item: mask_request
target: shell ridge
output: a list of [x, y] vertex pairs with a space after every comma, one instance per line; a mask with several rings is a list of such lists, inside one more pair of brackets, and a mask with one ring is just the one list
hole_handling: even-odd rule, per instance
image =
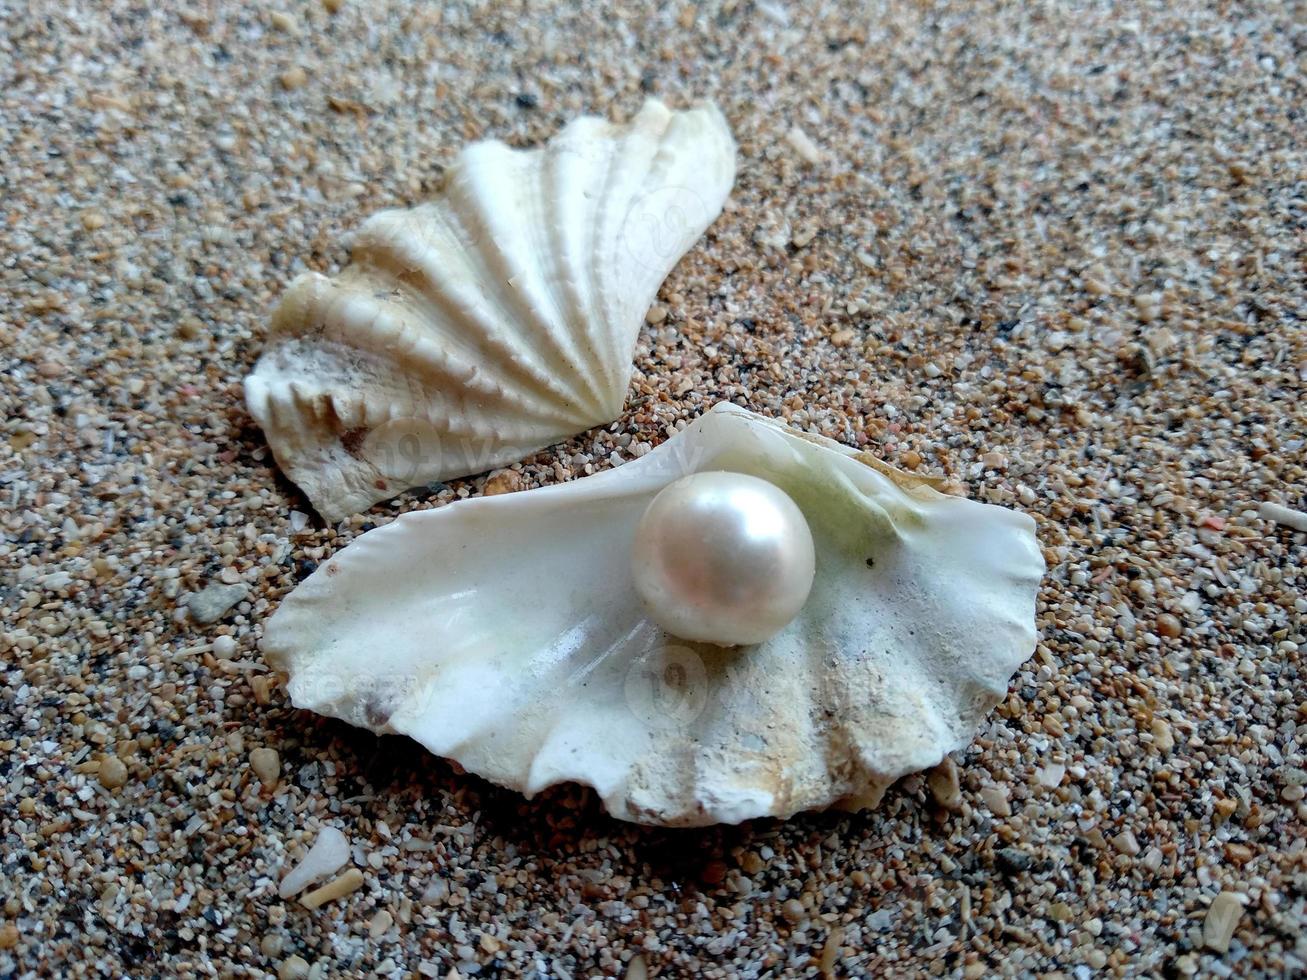
[[[393, 471], [382, 471], [373, 455], [378, 453], [399, 463], [397, 471], [421, 482], [448, 478], [449, 473], [436, 464], [435, 454], [422, 451], [431, 440], [413, 432], [416, 444], [406, 451], [406, 441], [414, 424], [443, 446], [455, 448], [480, 469], [499, 464], [485, 461], [503, 459], [501, 445], [509, 442], [508, 456], [515, 459], [523, 446], [541, 447], [555, 441], [564, 430], [532, 428], [521, 423], [506, 422], [491, 432], [454, 407], [447, 411], [416, 407], [410, 390], [399, 400], [366, 394], [346, 400], [337, 392], [308, 388], [305, 381], [295, 380], [287, 384], [287, 395], [298, 408], [300, 416], [326, 417], [313, 431], [323, 437], [315, 441], [297, 440], [299, 446], [312, 446], [334, 461], [335, 478], [347, 479], [345, 470], [363, 469], [348, 481], [365, 494], [378, 478], [390, 481], [396, 479]], [[360, 448], [351, 454], [332, 452], [332, 426], [326, 420], [335, 420], [342, 429], [370, 429]], [[306, 473], [299, 465], [279, 458], [279, 464], [299, 482], [313, 480], [311, 466]], [[387, 432], [386, 427], [393, 423], [406, 423], [403, 431]], [[401, 375], [400, 382], [412, 383]]]
[[[420, 260], [416, 268], [410, 265], [416, 258], [383, 237], [371, 237], [365, 240], [362, 260], [376, 267], [393, 280], [425, 310], [433, 328], [438, 328], [439, 337], [463, 351], [469, 363], [494, 364], [485, 356], [489, 351], [500, 356], [499, 366], [507, 369], [505, 376], [523, 383], [534, 391], [538, 400], [533, 404], [521, 401], [530, 413], [566, 424], [579, 421], [566, 412], [569, 398], [568, 390], [559, 377], [532, 361], [520, 343], [522, 338], [515, 334], [510, 335], [514, 343], [505, 343], [493, 326], [505, 313], [492, 298], [462, 286], [457, 275], [443, 267]], [[433, 207], [428, 213], [432, 225], [442, 226], [450, 236], [458, 236], [449, 228], [459, 220], [446, 209]], [[443, 256], [447, 264], [459, 261], [470, 270], [466, 254], [450, 248]], [[481, 337], [479, 350], [468, 339], [469, 335]], [[465, 274], [464, 281], [475, 282], [476, 275]], [[435, 346], [434, 338], [425, 338], [430, 346]]]
[[[568, 143], [570, 127], [564, 130], [563, 138], [552, 141], [541, 150], [541, 164], [534, 172], [534, 194], [527, 196], [542, 204], [535, 210], [529, 225], [533, 247], [537, 255], [547, 256], [549, 274], [543, 277], [542, 287], [546, 293], [559, 330], [568, 340], [568, 348], [579, 365], [595, 364], [596, 348], [593, 341], [596, 330], [590, 330], [591, 319], [579, 313], [574, 290], [575, 269], [572, 263], [574, 251], [567, 246], [568, 230], [574, 227], [579, 235], [594, 234], [589, 220], [570, 222], [565, 217], [566, 205], [572, 203], [566, 181], [555, 178], [563, 162], [579, 154]], [[613, 400], [608, 370], [592, 371], [579, 367], [577, 378], [582, 384], [591, 405], [598, 409], [598, 417], [608, 417]]]
[[[525, 303], [524, 308], [535, 315], [538, 330], [547, 334], [573, 372], [570, 378], [595, 420], [606, 418], [608, 402], [602, 387], [597, 384], [592, 360], [586, 358], [582, 331], [577, 330], [565, 315], [559, 291], [559, 281], [566, 278], [565, 256], [552, 246], [550, 221], [558, 203], [549, 193], [548, 175], [562, 142], [555, 138], [533, 152], [537, 166], [527, 166], [525, 159], [521, 163], [521, 172], [527, 175], [515, 183], [526, 192], [520, 225], [523, 230], [523, 251], [537, 257], [537, 262], [518, 261], [521, 275], [515, 277], [515, 286]], [[495, 237], [497, 247], [506, 239]]]
[[[535, 345], [535, 332], [521, 330], [514, 313], [516, 297], [507, 289], [503, 272], [492, 267], [483, 242], [492, 232], [479, 221], [471, 199], [467, 197], [470, 179], [469, 148], [464, 148], [446, 184], [447, 196], [437, 214], [449, 233], [460, 245], [457, 254], [463, 265], [462, 275], [474, 289], [468, 292], [468, 309], [476, 312], [479, 319], [511, 328], [501, 331], [503, 338], [499, 343], [507, 350], [513, 351], [513, 360], [530, 366], [531, 376], [545, 383], [552, 397], [557, 398], [559, 407], [564, 413], [574, 404], [554, 364]], [[516, 151], [533, 154], [539, 151]]]
[[[660, 101], [651, 98], [645, 100], [632, 125], [629, 140], [633, 151], [628, 162], [628, 191], [620, 206], [614, 209], [616, 246], [625, 245], [626, 263], [612, 263], [614, 281], [607, 283], [615, 304], [605, 312], [607, 316], [617, 318], [628, 316], [641, 321], [656, 297], [660, 286], [681, 256], [676, 253], [668, 263], [666, 254], [650, 255], [648, 251], [637, 252], [631, 234], [630, 219], [641, 198], [651, 198], [667, 189], [654, 181], [658, 178], [656, 163], [660, 156], [673, 150], [669, 136], [677, 121], [691, 115], [694, 111], [672, 114]], [[630, 360], [639, 334], [626, 338], [616, 338], [626, 343], [614, 352], [615, 361]], [[703, 163], [696, 154], [695, 159], [687, 162], [687, 166]], [[615, 256], [622, 252], [618, 246], [609, 253]]]
[[[325, 337], [340, 351], [348, 351], [347, 336], [357, 349], [375, 356], [396, 374], [399, 363], [406, 355], [409, 361], [438, 386], [460, 385], [489, 398], [500, 397], [504, 388], [482, 377], [476, 362], [463, 359], [423, 337], [394, 312], [395, 304], [385, 300], [354, 296], [334, 286], [340, 305], [348, 303], [354, 307], [355, 318], [347, 321], [346, 314], [333, 307], [324, 313], [324, 321], [331, 326]], [[512, 408], [547, 418], [551, 417], [520, 400], [507, 400]], [[369, 304], [376, 310], [375, 315], [366, 320], [356, 318], [361, 307]]]
[[305, 334], [304, 311], [312, 302], [322, 283], [329, 282], [328, 278], [316, 272], [309, 271], [296, 276], [287, 287], [271, 315], [268, 336], [269, 342], [284, 336], [301, 336]]
[[[607, 125], [592, 117], [582, 117], [566, 127], [556, 145], [551, 145], [548, 157], [552, 178], [549, 197], [551, 203], [550, 246], [559, 257], [562, 314], [585, 344], [593, 362], [600, 365], [601, 395], [608, 415], [619, 413], [626, 386], [620, 382], [621, 365], [605, 363], [608, 347], [605, 326], [594, 303], [592, 278], [582, 272], [584, 260], [598, 234], [599, 207], [603, 199], [601, 194], [587, 194], [583, 188], [595, 185], [599, 154], [595, 150], [603, 148], [596, 133], [605, 134]], [[564, 217], [570, 206], [578, 212], [577, 220], [570, 222]]]
[[[570, 349], [557, 324], [544, 315], [538, 297], [538, 284], [518, 251], [523, 239], [521, 215], [515, 211], [510, 225], [500, 219], [490, 203], [495, 197], [494, 180], [504, 181], [492, 164], [500, 161], [479, 161], [479, 147], [468, 147], [461, 155], [459, 165], [448, 186], [451, 206], [448, 212], [480, 246], [475, 250], [477, 265], [487, 273], [481, 281], [490, 286], [487, 297], [492, 300], [526, 345], [536, 344], [548, 357], [548, 367], [553, 374], [576, 382], [584, 370], [574, 349]], [[601, 411], [602, 405], [587, 405], [573, 395], [571, 407], [579, 421]], [[514, 153], [512, 158], [541, 158], [543, 150]], [[511, 191], [515, 182], [510, 178], [507, 182]]]
[[[496, 335], [494, 317], [447, 269], [452, 255], [444, 254], [445, 266], [434, 264], [397, 243], [398, 236], [379, 235], [375, 229], [356, 251], [356, 259], [391, 280], [426, 314], [429, 326], [439, 340], [454, 347], [468, 364], [479, 363], [483, 373], [487, 366], [506, 368], [503, 377], [495, 373], [500, 389], [506, 389], [509, 378], [526, 385], [535, 396], [534, 402], [519, 396], [513, 403], [543, 418], [559, 418], [558, 404], [566, 402], [566, 392], [557, 379], [531, 362], [520, 349], [505, 343]], [[432, 224], [443, 224], [444, 216], [440, 209], [434, 208], [428, 212]], [[436, 337], [420, 337], [426, 348], [438, 347]], [[487, 352], [499, 355], [499, 364], [485, 358]]]
[[[630, 172], [636, 165], [633, 161], [651, 153], [655, 127], [660, 132], [665, 123], [666, 109], [654, 100], [647, 100], [624, 136], [608, 148], [599, 198], [611, 205], [609, 210], [597, 209], [589, 264], [591, 280], [589, 293], [599, 305], [596, 312], [601, 322], [620, 323], [628, 316], [643, 317], [645, 310], [629, 312], [623, 307], [632, 300], [621, 296], [623, 277], [619, 274], [617, 258], [623, 242], [622, 231], [637, 188], [637, 179]], [[602, 361], [612, 372], [627, 359], [626, 350], [634, 347], [636, 337], [620, 338], [610, 331], [605, 334], [605, 352]], [[626, 385], [612, 373], [613, 387], [625, 390]], [[629, 265], [635, 256], [627, 254]]]
[[[614, 149], [610, 146], [603, 155], [603, 165], [599, 185], [601, 189], [596, 198], [587, 266], [589, 280], [587, 294], [590, 298], [590, 313], [596, 324], [614, 322], [607, 315], [608, 311], [603, 304], [603, 267], [610, 253], [604, 232], [604, 213], [598, 202], [609, 200], [613, 173]], [[617, 363], [617, 344], [611, 332], [600, 331], [596, 362], [604, 373], [611, 389], [625, 388], [619, 381]]]
[[[630, 183], [634, 192], [644, 191], [639, 199], [631, 197], [617, 210], [622, 220], [614, 234], [626, 247], [628, 262], [614, 265], [615, 282], [609, 284], [615, 305], [606, 311], [606, 316], [642, 318], [659, 293], [660, 287], [691, 246], [718, 216], [730, 187], [707, 186], [703, 181], [705, 164], [728, 159], [733, 174], [734, 145], [728, 138], [689, 157], [677, 151], [684, 145], [696, 145], [695, 136], [705, 136], [704, 129], [714, 130], [702, 143], [720, 135], [714, 127], [702, 125], [708, 118], [699, 107], [682, 114], [656, 115], [656, 130], [651, 126], [644, 157]], [[623, 338], [626, 346], [616, 354], [618, 362], [631, 359], [639, 335]], [[611, 255], [621, 251], [613, 247]]]

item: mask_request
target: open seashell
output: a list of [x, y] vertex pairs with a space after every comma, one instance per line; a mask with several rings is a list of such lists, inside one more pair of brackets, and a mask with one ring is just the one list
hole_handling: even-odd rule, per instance
[[336, 520], [412, 487], [491, 469], [617, 417], [625, 397], [637, 333], [664, 277], [721, 211], [734, 179], [734, 143], [720, 111], [708, 104], [675, 113], [651, 99], [627, 126], [585, 116], [571, 122], [540, 150], [515, 150], [498, 141], [477, 142], [462, 149], [438, 198], [413, 209], [384, 211], [368, 219], [356, 236], [349, 266], [333, 279], [311, 272], [295, 279], [273, 314], [267, 348], [244, 385], [248, 409], [265, 431], [278, 463], [327, 520]]
[[[267, 623], [262, 649], [269, 663], [284, 674], [293, 704], [383, 733], [402, 733], [494, 782], [530, 794], [566, 780], [591, 785], [614, 816], [644, 823], [687, 827], [830, 807], [875, 805], [888, 784], [967, 744], [1035, 643], [1035, 600], [1044, 565], [1029, 516], [942, 493], [853, 449], [721, 403], [658, 449], [617, 469], [565, 484], [411, 513], [358, 538], [300, 585]], [[637, 570], [650, 559], [636, 527], [659, 518], [651, 505], [693, 478], [724, 473], [764, 481], [795, 504], [811, 536], [810, 589], [794, 617], [760, 642], [729, 647], [730, 637], [693, 641], [671, 634], [636, 585]], [[802, 544], [793, 550], [794, 590], [804, 590]]]

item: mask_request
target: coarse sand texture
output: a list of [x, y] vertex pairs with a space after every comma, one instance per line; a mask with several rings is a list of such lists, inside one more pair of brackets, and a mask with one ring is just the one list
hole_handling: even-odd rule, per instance
[[[341, 0], [133, 5], [0, 2], [0, 752], [0, 976], [484, 977], [1291, 976], [1307, 972], [1307, 576], [1307, 330], [1303, 21], [1298, 3], [853, 3], [419, 4]], [[526, 802], [395, 736], [380, 737], [295, 709], [258, 650], [264, 624], [295, 585], [368, 528], [464, 498], [581, 480], [644, 456], [717, 402], [730, 402], [1034, 518], [1047, 570], [1037, 605], [1038, 645], [973, 743], [889, 790], [877, 809], [672, 832], [612, 820], [590, 792], [565, 784]], [[327, 526], [277, 468], [241, 385], [266, 345], [269, 314], [297, 274], [337, 275], [366, 216], [430, 200], [462, 145], [482, 138], [535, 147], [581, 114], [628, 121], [651, 96], [678, 110], [712, 99], [737, 142], [737, 178], [723, 212], [672, 270], [644, 319], [620, 416], [503, 469], [418, 489]]]

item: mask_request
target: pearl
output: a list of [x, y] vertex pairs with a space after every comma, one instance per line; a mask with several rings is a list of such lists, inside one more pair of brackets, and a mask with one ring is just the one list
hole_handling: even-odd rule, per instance
[[760, 643], [778, 633], [800, 612], [810, 592], [815, 572], [815, 551], [811, 532], [801, 510], [787, 494], [766, 480], [740, 473], [713, 471], [689, 475], [670, 484], [655, 496], [637, 525], [632, 552], [632, 567], [636, 589], [652, 619], [668, 632], [683, 639], [729, 646]]

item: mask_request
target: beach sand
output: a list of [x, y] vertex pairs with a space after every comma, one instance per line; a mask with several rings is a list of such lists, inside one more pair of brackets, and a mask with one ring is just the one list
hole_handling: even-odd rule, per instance
[[[1307, 970], [1307, 688], [1302, 518], [1307, 467], [1303, 28], [1297, 4], [753, 4], [588, 6], [578, 13], [509, 3], [476, 10], [342, 0], [269, 6], [70, 4], [0, 4], [0, 322], [5, 420], [0, 456], [0, 975], [551, 977], [1285, 975]], [[1039, 606], [1040, 644], [973, 745], [954, 756], [961, 802], [944, 809], [920, 775], [901, 782], [877, 810], [673, 833], [617, 823], [580, 787], [560, 787], [529, 803], [419, 749], [294, 710], [257, 652], [262, 623], [315, 564], [394, 515], [483, 493], [485, 474], [396, 500], [327, 528], [275, 465], [240, 396], [277, 297], [297, 272], [341, 268], [351, 232], [372, 211], [423, 201], [463, 142], [488, 137], [535, 145], [582, 112], [629, 119], [648, 94], [681, 108], [700, 96], [718, 101], [739, 142], [739, 177], [726, 211], [668, 278], [641, 338], [624, 415], [516, 466], [523, 488], [582, 478], [634, 458], [719, 400], [732, 401], [1035, 515], [1049, 568]], [[325, 825], [350, 839], [356, 889], [311, 910], [276, 887]]]

